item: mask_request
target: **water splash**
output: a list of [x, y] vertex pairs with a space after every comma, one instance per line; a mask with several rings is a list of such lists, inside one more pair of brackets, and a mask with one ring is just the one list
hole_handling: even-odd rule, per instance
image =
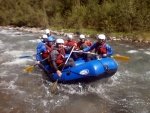
[[131, 50], [127, 51], [127, 53], [138, 53], [138, 51], [136, 50]]
[[4, 46], [3, 42], [0, 40], [0, 47], [3, 48]]
[[36, 43], [41, 42], [41, 40], [39, 39], [35, 39], [33, 40], [28, 40], [29, 42]]
[[4, 54], [7, 54], [8, 56], [8, 54], [13, 56], [14, 57], [18, 57], [19, 58], [21, 56], [33, 54], [36, 52], [32, 50], [21, 51], [13, 50], [11, 51], [5, 51]]
[[10, 66], [15, 64], [16, 65], [22, 65], [20, 64], [24, 65], [28, 62], [26, 61], [30, 62], [34, 62], [33, 61], [32, 59], [15, 59], [15, 60], [2, 63], [1, 65], [9, 65]]
[[148, 55], [150, 55], [150, 51], [145, 51], [144, 53]]

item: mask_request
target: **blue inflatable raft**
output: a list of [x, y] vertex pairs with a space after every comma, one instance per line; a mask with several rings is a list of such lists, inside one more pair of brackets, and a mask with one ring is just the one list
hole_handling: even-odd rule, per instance
[[103, 78], [112, 76], [113, 75], [117, 72], [118, 66], [118, 65], [114, 59], [110, 58], [102, 58], [98, 60], [92, 60], [88, 62], [86, 62], [82, 59], [80, 59], [77, 61], [75, 61], [75, 65], [76, 65], [75, 67], [67, 68], [62, 71], [62, 76], [59, 78], [57, 74], [58, 73], [53, 73], [51, 70], [49, 65], [44, 65], [44, 63], [41, 63], [43, 64], [39, 66], [44, 70], [51, 80], [52, 81], [56, 81], [58, 78], [59, 82], [65, 83], [72, 82], [86, 82], [95, 80]]

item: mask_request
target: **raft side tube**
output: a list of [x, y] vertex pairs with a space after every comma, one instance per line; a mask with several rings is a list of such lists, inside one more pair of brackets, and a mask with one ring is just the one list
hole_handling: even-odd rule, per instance
[[[64, 69], [62, 72], [62, 74], [61, 78], [58, 78], [58, 75], [56, 73], [52, 74], [54, 75], [48, 74], [52, 80], [53, 81], [57, 81], [55, 80], [59, 79], [60, 82], [66, 82], [73, 81], [84, 80], [82, 81], [89, 79], [87, 80], [102, 78], [111, 76], [115, 74], [117, 70], [118, 66], [118, 65], [115, 60], [114, 60], [111, 58], [103, 58], [99, 60], [94, 60], [87, 62], [86, 62], [83, 60], [81, 60], [75, 61], [76, 66], [71, 68]], [[50, 74], [52, 70], [48, 67], [50, 66], [45, 66], [46, 70], [50, 72]]]
[[[77, 66], [70, 68], [64, 70], [63, 73], [62, 77], [59, 79], [62, 81], [73, 80], [87, 77], [92, 76], [97, 76], [105, 72], [105, 70], [102, 64], [97, 60], [93, 60], [89, 62], [86, 62]], [[53, 75], [54, 79], [57, 79], [58, 77], [58, 75], [56, 74]], [[65, 79], [64, 77], [65, 75]]]

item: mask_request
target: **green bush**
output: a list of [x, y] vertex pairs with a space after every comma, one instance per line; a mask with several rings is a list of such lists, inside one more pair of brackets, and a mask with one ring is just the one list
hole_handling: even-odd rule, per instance
[[150, 30], [150, 1], [148, 0], [0, 0], [0, 25], [13, 25], [20, 26], [49, 27], [47, 26], [53, 27], [74, 29], [79, 31], [84, 28], [87, 29], [93, 29], [98, 31], [102, 31], [106, 33], [116, 32], [120, 32], [131, 33], [135, 31], [145, 32], [149, 32]]

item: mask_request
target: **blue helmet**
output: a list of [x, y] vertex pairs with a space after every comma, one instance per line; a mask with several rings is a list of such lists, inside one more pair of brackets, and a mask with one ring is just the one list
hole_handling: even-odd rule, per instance
[[48, 37], [47, 40], [47, 42], [54, 42], [54, 38], [52, 37]]

